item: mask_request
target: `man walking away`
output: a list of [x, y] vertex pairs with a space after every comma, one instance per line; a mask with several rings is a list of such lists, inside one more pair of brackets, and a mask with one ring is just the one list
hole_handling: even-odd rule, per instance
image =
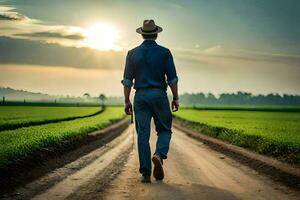
[[129, 51], [126, 58], [126, 63], [122, 83], [124, 87], [125, 105], [125, 110], [126, 114], [132, 114], [132, 105], [130, 101], [130, 92], [133, 85], [136, 91], [134, 99], [134, 110], [138, 144], [138, 151], [140, 167], [139, 170], [143, 177], [142, 182], [147, 183], [151, 183], [151, 154], [149, 142], [150, 136], [150, 122], [153, 117], [158, 138], [156, 144], [156, 149], [152, 159], [154, 165], [153, 176], [158, 180], [164, 179], [163, 160], [167, 158], [172, 131], [172, 116], [166, 90], [169, 84], [173, 95], [172, 108], [173, 113], [179, 109], [178, 89], [177, 85], [178, 79], [172, 55], [170, 50], [157, 44], [155, 41], [158, 33], [164, 30], [155, 24], [154, 20], [145, 20], [142, 27], [138, 28], [136, 32], [142, 35], [144, 40], [141, 45]]

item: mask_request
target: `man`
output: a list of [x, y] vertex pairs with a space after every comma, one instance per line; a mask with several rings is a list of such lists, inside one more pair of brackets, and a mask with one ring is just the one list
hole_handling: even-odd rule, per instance
[[128, 115], [132, 114], [132, 105], [130, 101], [130, 94], [134, 79], [134, 89], [136, 89], [134, 100], [134, 107], [135, 121], [138, 143], [138, 150], [140, 166], [139, 170], [143, 177], [142, 182], [147, 183], [151, 183], [151, 154], [149, 142], [150, 134], [150, 121], [153, 116], [158, 138], [156, 145], [156, 149], [152, 159], [154, 165], [153, 176], [158, 180], [164, 179], [163, 160], [167, 158], [172, 131], [171, 132], [172, 122], [172, 116], [166, 91], [169, 84], [173, 95], [172, 108], [173, 112], [177, 111], [179, 107], [178, 91], [177, 86], [178, 79], [172, 55], [170, 50], [157, 44], [155, 41], [157, 38], [157, 34], [163, 30], [161, 27], [155, 25], [154, 20], [145, 20], [142, 26], [135, 31], [143, 36], [144, 41], [141, 45], [129, 51], [126, 58], [126, 62], [122, 84], [124, 85], [125, 107], [125, 111]]

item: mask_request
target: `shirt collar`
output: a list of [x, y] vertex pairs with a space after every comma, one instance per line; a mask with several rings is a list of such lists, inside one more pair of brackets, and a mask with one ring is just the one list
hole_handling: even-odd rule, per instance
[[145, 40], [141, 43], [144, 44], [158, 44], [154, 41], [156, 40]]

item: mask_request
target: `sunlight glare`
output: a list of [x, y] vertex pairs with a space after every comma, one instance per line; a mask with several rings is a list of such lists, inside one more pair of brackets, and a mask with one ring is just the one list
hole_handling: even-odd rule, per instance
[[117, 29], [111, 24], [105, 23], [96, 23], [90, 27], [85, 30], [85, 34], [86, 38], [84, 41], [84, 45], [93, 48], [100, 50], [119, 50], [119, 46], [116, 44], [118, 39], [119, 39], [119, 33]]

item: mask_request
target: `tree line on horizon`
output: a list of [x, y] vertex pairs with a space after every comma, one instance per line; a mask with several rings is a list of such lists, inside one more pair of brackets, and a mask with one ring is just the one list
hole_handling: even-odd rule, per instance
[[195, 106], [200, 105], [300, 105], [300, 95], [295, 95], [285, 94], [281, 95], [272, 93], [265, 95], [261, 94], [255, 95], [251, 93], [247, 92], [238, 91], [237, 93], [223, 93], [217, 96], [211, 93], [206, 93], [208, 94], [202, 93], [185, 93], [182, 95], [180, 95], [180, 103], [183, 105]]
[[[272, 93], [265, 95], [260, 94], [256, 95], [249, 92], [239, 91], [235, 93], [223, 93], [219, 95], [215, 95], [211, 93], [185, 93], [180, 96], [180, 101], [181, 105], [187, 106], [208, 105], [285, 105], [300, 106], [300, 95], [296, 95], [286, 94], [281, 95]], [[18, 90], [7, 87], [0, 87], [0, 96], [7, 101], [22, 101], [25, 99], [29, 101], [33, 101], [37, 102], [41, 101], [46, 102], [71, 103], [91, 102], [98, 103], [100, 96], [93, 97], [88, 93], [83, 94], [83, 96], [79, 97], [73, 97], [68, 95], [64, 96], [56, 96], [40, 93], [36, 93], [30, 92], [23, 90]], [[107, 104], [119, 105], [123, 104], [123, 96], [117, 96], [113, 97], [109, 96], [104, 98]], [[173, 99], [169, 95], [170, 100]]]

